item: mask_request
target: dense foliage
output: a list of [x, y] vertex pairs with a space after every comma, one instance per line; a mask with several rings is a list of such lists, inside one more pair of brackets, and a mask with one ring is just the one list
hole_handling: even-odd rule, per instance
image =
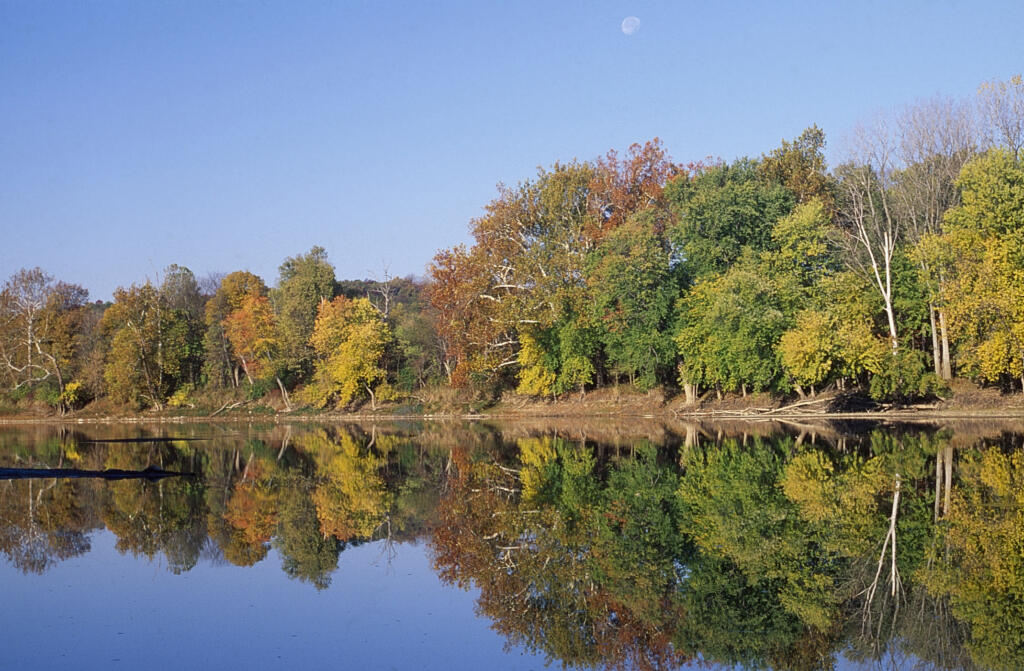
[[825, 387], [861, 391], [879, 400], [904, 401], [942, 394], [954, 374], [1007, 390], [1024, 389], [1024, 168], [1019, 129], [1024, 126], [1024, 81], [1019, 78], [983, 86], [976, 106], [942, 99], [908, 107], [885, 122], [858, 130], [845, 161], [830, 171], [824, 159], [825, 134], [815, 125], [760, 158], [677, 165], [657, 139], [594, 160], [557, 163], [514, 187], [504, 186], [470, 227], [473, 243], [438, 251], [424, 279], [338, 280], [323, 247], [283, 260], [275, 286], [244, 270], [197, 280], [186, 267], [167, 267], [162, 282], [118, 288], [110, 305], [87, 304], [85, 289], [57, 281], [38, 268], [12, 274], [0, 292], [0, 384], [11, 403], [32, 395], [64, 412], [103, 396], [139, 408], [189, 405], [208, 389], [256, 398], [274, 393], [288, 410], [295, 401], [319, 407], [353, 408], [364, 402], [413, 399], [421, 388], [451, 384], [492, 400], [505, 391], [548, 398], [626, 382], [644, 391], [657, 386], [683, 390], [689, 403], [704, 391], [814, 395]]

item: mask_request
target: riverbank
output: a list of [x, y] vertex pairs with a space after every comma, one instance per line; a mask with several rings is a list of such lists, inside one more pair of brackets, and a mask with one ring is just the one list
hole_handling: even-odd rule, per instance
[[0, 424], [51, 423], [112, 423], [253, 422], [288, 423], [352, 421], [392, 421], [518, 419], [587, 419], [616, 418], [626, 420], [754, 420], [827, 418], [905, 421], [932, 420], [1024, 419], [1024, 394], [1001, 394], [998, 390], [980, 387], [964, 381], [954, 381], [951, 397], [922, 403], [901, 405], [875, 403], [861, 395], [829, 392], [802, 399], [788, 399], [767, 394], [725, 395], [721, 398], [706, 395], [695, 404], [688, 404], [682, 395], [669, 396], [661, 388], [644, 393], [628, 387], [598, 389], [589, 393], [567, 395], [557, 399], [541, 399], [508, 393], [488, 408], [451, 396], [441, 399], [411, 399], [415, 402], [384, 404], [374, 410], [364, 407], [351, 411], [320, 411], [308, 408], [288, 411], [272, 396], [254, 401], [236, 401], [209, 408], [199, 406], [135, 412], [98, 403], [62, 416], [42, 408], [0, 416]]

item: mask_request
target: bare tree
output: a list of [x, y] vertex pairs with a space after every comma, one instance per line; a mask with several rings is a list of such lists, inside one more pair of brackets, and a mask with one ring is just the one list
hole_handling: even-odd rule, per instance
[[45, 380], [52, 374], [37, 352], [40, 347], [39, 340], [40, 319], [52, 287], [53, 279], [39, 268], [30, 270], [22, 269], [7, 280], [0, 298], [0, 327], [6, 336], [0, 340], [0, 353], [7, 368], [16, 375], [15, 389]]
[[898, 143], [885, 119], [879, 117], [873, 124], [856, 128], [851, 145], [851, 160], [837, 169], [840, 192], [839, 223], [851, 266], [865, 276], [878, 291], [883, 301], [888, 323], [891, 348], [894, 353], [898, 350], [899, 343], [893, 304], [893, 261], [901, 230], [892, 191], [896, 169]]
[[388, 320], [393, 301], [398, 292], [398, 288], [395, 284], [395, 278], [391, 276], [388, 267], [384, 264], [382, 274], [383, 279], [374, 283], [372, 287], [367, 289], [367, 297], [380, 314], [383, 319]]
[[203, 276], [197, 279], [198, 287], [201, 294], [206, 300], [214, 296], [220, 287], [223, 280], [226, 276], [226, 273], [219, 271], [210, 271]]
[[[851, 265], [875, 287], [883, 300], [893, 352], [897, 351], [899, 343], [893, 306], [892, 263], [899, 244], [918, 245], [926, 236], [940, 234], [943, 215], [960, 201], [956, 180], [964, 164], [976, 154], [979, 143], [977, 124], [971, 107], [963, 102], [948, 98], [935, 98], [908, 107], [892, 117], [879, 117], [870, 124], [858, 127], [854, 133], [848, 162], [837, 170], [841, 192], [839, 218]], [[935, 373], [947, 379], [951, 377], [948, 337], [945, 326], [945, 316], [939, 300], [943, 269], [931, 267], [925, 255], [918, 255], [918, 263], [928, 286]]]
[[[961, 101], [949, 98], [935, 98], [906, 108], [897, 116], [898, 138], [898, 159], [903, 168], [897, 173], [895, 193], [898, 205], [898, 217], [909, 243], [917, 245], [927, 236], [940, 234], [944, 213], [960, 203], [960, 194], [955, 182], [965, 163], [976, 155], [978, 144], [977, 123], [971, 107]], [[949, 343], [945, 314], [940, 301], [941, 287], [945, 280], [943, 267], [934, 267], [925, 254], [917, 254], [917, 260], [929, 294], [929, 315], [933, 349], [934, 372], [945, 379], [952, 378]]]
[[979, 114], [983, 123], [983, 131], [988, 144], [994, 146], [1002, 146], [1011, 152], [1013, 156], [1019, 157], [1024, 144], [1024, 79], [1018, 74], [1005, 82], [993, 81], [982, 84], [978, 92], [978, 102]]

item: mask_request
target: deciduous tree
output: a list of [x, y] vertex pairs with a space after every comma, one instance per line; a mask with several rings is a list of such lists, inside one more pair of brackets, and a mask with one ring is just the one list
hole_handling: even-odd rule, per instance
[[79, 286], [58, 281], [38, 268], [21, 270], [6, 281], [0, 294], [0, 359], [12, 388], [37, 385], [51, 379], [57, 384], [57, 396], [63, 395], [78, 348], [79, 327], [84, 316], [87, 291]]
[[306, 390], [306, 399], [322, 407], [332, 404], [345, 407], [364, 391], [369, 397], [374, 410], [378, 396], [391, 394], [386, 373], [381, 364], [386, 349], [392, 338], [390, 330], [370, 301], [366, 298], [348, 299], [340, 295], [333, 301], [322, 301], [310, 342], [317, 356], [316, 377]]

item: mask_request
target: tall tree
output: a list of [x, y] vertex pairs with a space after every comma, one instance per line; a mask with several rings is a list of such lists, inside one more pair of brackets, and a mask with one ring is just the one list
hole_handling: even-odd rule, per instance
[[438, 333], [456, 362], [451, 378], [456, 384], [479, 380], [512, 382], [511, 372], [518, 372], [520, 388], [553, 391], [586, 388], [601, 371], [599, 329], [593, 324], [586, 278], [588, 257], [606, 237], [641, 210], [667, 210], [664, 188], [668, 179], [677, 172], [657, 141], [632, 146], [623, 161], [613, 152], [593, 163], [575, 161], [540, 170], [537, 177], [514, 188], [499, 186], [499, 196], [487, 206], [485, 215], [470, 224], [475, 242], [471, 248], [458, 247], [438, 253], [432, 265], [430, 299], [438, 314]]
[[134, 285], [127, 289], [119, 288], [114, 292], [115, 301], [105, 312], [101, 321], [101, 327], [111, 342], [106, 355], [104, 374], [109, 392], [119, 401], [162, 408], [167, 397], [190, 379], [194, 356], [196, 333], [189, 326], [186, 313], [170, 308], [162, 293], [148, 281], [145, 285]]
[[701, 169], [692, 179], [676, 178], [666, 187], [666, 196], [677, 212], [678, 219], [669, 232], [681, 261], [681, 268], [687, 278], [694, 279], [724, 271], [740, 258], [745, 247], [759, 252], [769, 247], [774, 224], [794, 207], [794, 196], [783, 186], [763, 180], [758, 174], [757, 164], [746, 158], [729, 165], [721, 164]]
[[978, 103], [986, 139], [989, 145], [1005, 148], [1014, 158], [1019, 158], [1024, 145], [1024, 78], [1019, 74], [1004, 82], [998, 81], [986, 82], [979, 88]]
[[959, 182], [963, 195], [963, 203], [949, 212], [938, 245], [948, 250], [948, 259], [955, 259], [955, 271], [944, 286], [944, 299], [950, 315], [950, 328], [958, 349], [962, 368], [973, 376], [994, 381], [1007, 376], [1019, 378], [1024, 389], [1024, 239], [1024, 164], [1006, 151], [996, 149], [964, 166]]
[[[902, 167], [895, 176], [895, 192], [897, 212], [906, 231], [908, 244], [920, 247], [923, 239], [939, 232], [945, 212], [959, 203], [959, 191], [956, 180], [964, 164], [976, 154], [978, 143], [976, 123], [969, 106], [953, 99], [937, 98], [905, 108], [896, 118], [899, 144], [898, 151]], [[931, 334], [934, 372], [948, 380], [952, 374], [945, 312], [939, 298], [946, 274], [921, 249], [915, 249], [914, 255], [928, 294], [929, 324]]]
[[795, 196], [799, 204], [815, 200], [819, 201], [830, 214], [835, 210], [835, 183], [827, 173], [824, 155], [825, 139], [824, 131], [814, 125], [802, 132], [800, 136], [792, 141], [783, 140], [781, 146], [762, 158], [758, 165], [758, 172], [769, 181], [783, 186]]
[[886, 319], [891, 350], [896, 353], [899, 347], [899, 337], [894, 302], [894, 286], [893, 269], [897, 247], [901, 237], [901, 226], [893, 195], [894, 175], [896, 168], [896, 143], [890, 129], [884, 121], [880, 120], [871, 126], [862, 126], [857, 129], [853, 143], [852, 160], [837, 169], [840, 193], [838, 222], [847, 253], [847, 263], [867, 280], [881, 298]]
[[223, 321], [223, 329], [232, 351], [237, 358], [250, 385], [257, 379], [274, 375], [273, 359], [280, 346], [277, 324], [269, 299], [265, 296], [257, 294], [246, 294], [237, 309], [233, 310]]
[[663, 379], [675, 358], [671, 337], [672, 308], [679, 291], [676, 279], [672, 271], [670, 246], [665, 236], [665, 226], [654, 210], [647, 210], [634, 217], [608, 235], [591, 255], [588, 265], [587, 283], [600, 336], [611, 372], [615, 375], [624, 375], [644, 389], [652, 387]]
[[680, 374], [682, 384], [711, 386], [721, 391], [765, 390], [776, 386], [782, 379], [776, 349], [782, 335], [792, 324], [800, 298], [799, 288], [790, 277], [772, 274], [764, 262], [749, 252], [747, 256], [722, 275], [704, 277], [679, 300], [676, 339], [680, 361]]
[[287, 258], [280, 267], [277, 286], [271, 293], [271, 299], [280, 329], [282, 368], [286, 383], [292, 384], [308, 375], [312, 366], [313, 352], [309, 342], [316, 320], [318, 307], [322, 301], [332, 299], [335, 289], [335, 275], [333, 266], [328, 262], [326, 249], [315, 245], [307, 254]]
[[487, 206], [487, 213], [470, 225], [476, 242], [471, 249], [456, 248], [438, 253], [430, 272], [437, 285], [432, 292], [432, 302], [440, 313], [442, 335], [451, 338], [460, 357], [456, 378], [467, 379], [471, 376], [497, 376], [505, 367], [516, 365], [519, 329], [548, 329], [567, 316], [574, 305], [580, 305], [584, 281], [585, 257], [592, 244], [586, 232], [590, 226], [588, 192], [595, 171], [588, 163], [555, 164], [550, 171], [540, 171], [539, 177], [516, 188], [500, 187], [500, 196]]
[[167, 372], [180, 383], [188, 383], [195, 387], [200, 384], [204, 354], [203, 349], [203, 317], [205, 302], [194, 274], [186, 267], [173, 264], [165, 269], [160, 289], [161, 300], [171, 314], [169, 320], [173, 325], [170, 332], [174, 335], [170, 339], [180, 350], [165, 357], [168, 364]]

